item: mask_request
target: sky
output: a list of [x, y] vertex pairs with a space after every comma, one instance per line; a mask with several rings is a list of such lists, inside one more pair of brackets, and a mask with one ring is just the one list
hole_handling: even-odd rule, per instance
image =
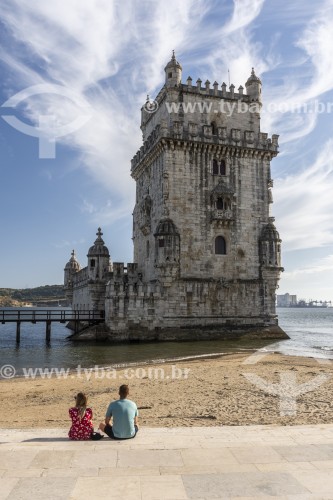
[[284, 269], [278, 294], [289, 292], [301, 298], [333, 301], [333, 57], [333, 0], [295, 0], [288, 2], [265, 0], [124, 0], [2, 0], [0, 6], [0, 287], [23, 288], [63, 282], [63, 269], [74, 247], [81, 266], [86, 266], [88, 250], [100, 225], [113, 261], [131, 262], [133, 258], [131, 234], [135, 184], [130, 175], [130, 160], [141, 146], [140, 109], [148, 94], [153, 98], [164, 84], [164, 66], [169, 61], [173, 48], [183, 68], [183, 82], [190, 75], [193, 80], [228, 82], [228, 75], [237, 88], [245, 84], [253, 66], [263, 82], [263, 103], [261, 131], [280, 135], [280, 154], [272, 162], [272, 176], [274, 181], [272, 214], [282, 239], [282, 257]]

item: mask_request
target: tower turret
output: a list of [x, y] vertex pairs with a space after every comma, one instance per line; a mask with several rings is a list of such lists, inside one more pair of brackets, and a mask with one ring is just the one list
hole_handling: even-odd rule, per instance
[[276, 268], [281, 269], [281, 240], [278, 232], [274, 224], [274, 217], [269, 217], [269, 223], [263, 227], [260, 238], [260, 259], [262, 265], [271, 268]]
[[165, 85], [168, 87], [173, 87], [177, 86], [181, 83], [182, 75], [182, 67], [178, 61], [177, 61], [175, 56], [175, 52], [173, 51], [171, 59], [168, 63], [165, 68]]
[[262, 228], [259, 244], [259, 251], [261, 267], [261, 274], [264, 280], [264, 285], [262, 291], [262, 300], [265, 313], [273, 318], [276, 313], [276, 291], [281, 271], [285, 270], [281, 266], [281, 240], [278, 232], [274, 224], [274, 217], [269, 217], [269, 223]]
[[78, 261], [77, 262], [75, 251], [73, 250], [71, 254], [71, 258], [70, 259], [67, 263], [64, 270], [64, 285], [67, 286], [70, 284], [71, 279], [73, 275], [81, 269], [81, 267]]
[[64, 285], [65, 293], [66, 297], [70, 303], [72, 302], [73, 294], [73, 275], [80, 271], [81, 267], [79, 263], [76, 258], [75, 251], [73, 250], [71, 254], [71, 258], [70, 259], [67, 263], [64, 270]]
[[106, 274], [110, 271], [111, 264], [110, 263], [110, 256], [108, 248], [106, 247], [102, 238], [103, 232], [102, 234], [101, 228], [98, 228], [97, 237], [95, 241], [93, 246], [91, 246], [88, 252], [88, 274], [90, 280], [100, 280], [104, 278]]
[[261, 95], [262, 89], [262, 84], [261, 79], [257, 77], [255, 73], [254, 68], [252, 68], [252, 71], [250, 76], [245, 84], [247, 94], [250, 98], [250, 101], [259, 102], [261, 105], [262, 99]]
[[154, 235], [155, 239], [155, 266], [159, 271], [160, 276], [165, 286], [169, 286], [167, 282], [171, 283], [171, 278], [177, 277], [179, 273], [180, 243], [180, 235], [173, 221], [168, 218], [163, 218], [158, 224]]

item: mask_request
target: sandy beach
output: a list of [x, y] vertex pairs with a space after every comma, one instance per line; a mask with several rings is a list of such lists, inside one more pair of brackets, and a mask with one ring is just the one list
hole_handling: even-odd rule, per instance
[[[68, 408], [73, 405], [75, 393], [85, 391], [89, 398], [89, 406], [93, 408], [95, 428], [103, 420], [106, 408], [111, 400], [116, 399], [119, 385], [127, 382], [130, 387], [130, 399], [135, 400], [139, 408], [141, 426], [210, 426], [233, 425], [270, 424], [284, 425], [333, 423], [333, 362], [319, 363], [317, 359], [270, 354], [248, 363], [249, 354], [234, 354], [217, 358], [150, 365], [133, 366], [126, 369], [74, 371], [65, 377], [9, 379], [0, 381], [0, 395], [3, 409], [0, 424], [2, 428], [69, 427]], [[277, 389], [283, 393], [296, 391], [291, 386], [300, 385], [302, 394], [297, 396], [296, 415], [281, 415], [280, 409], [281, 396], [267, 393]], [[285, 386], [281, 390], [281, 380]]]

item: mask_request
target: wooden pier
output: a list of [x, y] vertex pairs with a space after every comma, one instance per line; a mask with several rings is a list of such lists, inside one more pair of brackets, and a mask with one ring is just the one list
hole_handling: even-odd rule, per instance
[[16, 343], [19, 344], [21, 335], [21, 323], [26, 322], [34, 324], [38, 322], [42, 322], [46, 324], [45, 335], [46, 342], [50, 342], [51, 336], [51, 326], [53, 322], [65, 323], [70, 322], [74, 323], [74, 332], [78, 333], [80, 323], [84, 322], [89, 326], [95, 324], [104, 322], [104, 311], [89, 310], [87, 311], [78, 311], [67, 309], [54, 309], [50, 310], [30, 309], [26, 310], [18, 309], [5, 309], [0, 311], [0, 321], [2, 325], [9, 322], [16, 323]]

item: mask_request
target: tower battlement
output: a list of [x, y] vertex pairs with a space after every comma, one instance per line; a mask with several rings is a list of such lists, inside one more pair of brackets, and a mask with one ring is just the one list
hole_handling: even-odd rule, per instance
[[136, 170], [148, 154], [154, 154], [155, 147], [157, 149], [156, 154], [158, 154], [160, 142], [162, 142], [162, 147], [172, 141], [177, 141], [177, 146], [187, 148], [191, 145], [196, 148], [212, 146], [212, 150], [224, 155], [236, 153], [235, 148], [240, 148], [243, 154], [251, 156], [261, 154], [266, 155], [271, 159], [277, 155], [279, 150], [279, 135], [274, 134], [269, 138], [267, 133], [259, 132], [256, 133], [251, 130], [244, 130], [226, 127], [216, 127], [216, 133], [213, 134], [213, 125], [201, 125], [191, 122], [185, 125], [179, 121], [173, 121], [167, 126], [163, 126], [157, 125], [131, 160], [131, 169], [132, 175], [135, 179], [136, 174]]

